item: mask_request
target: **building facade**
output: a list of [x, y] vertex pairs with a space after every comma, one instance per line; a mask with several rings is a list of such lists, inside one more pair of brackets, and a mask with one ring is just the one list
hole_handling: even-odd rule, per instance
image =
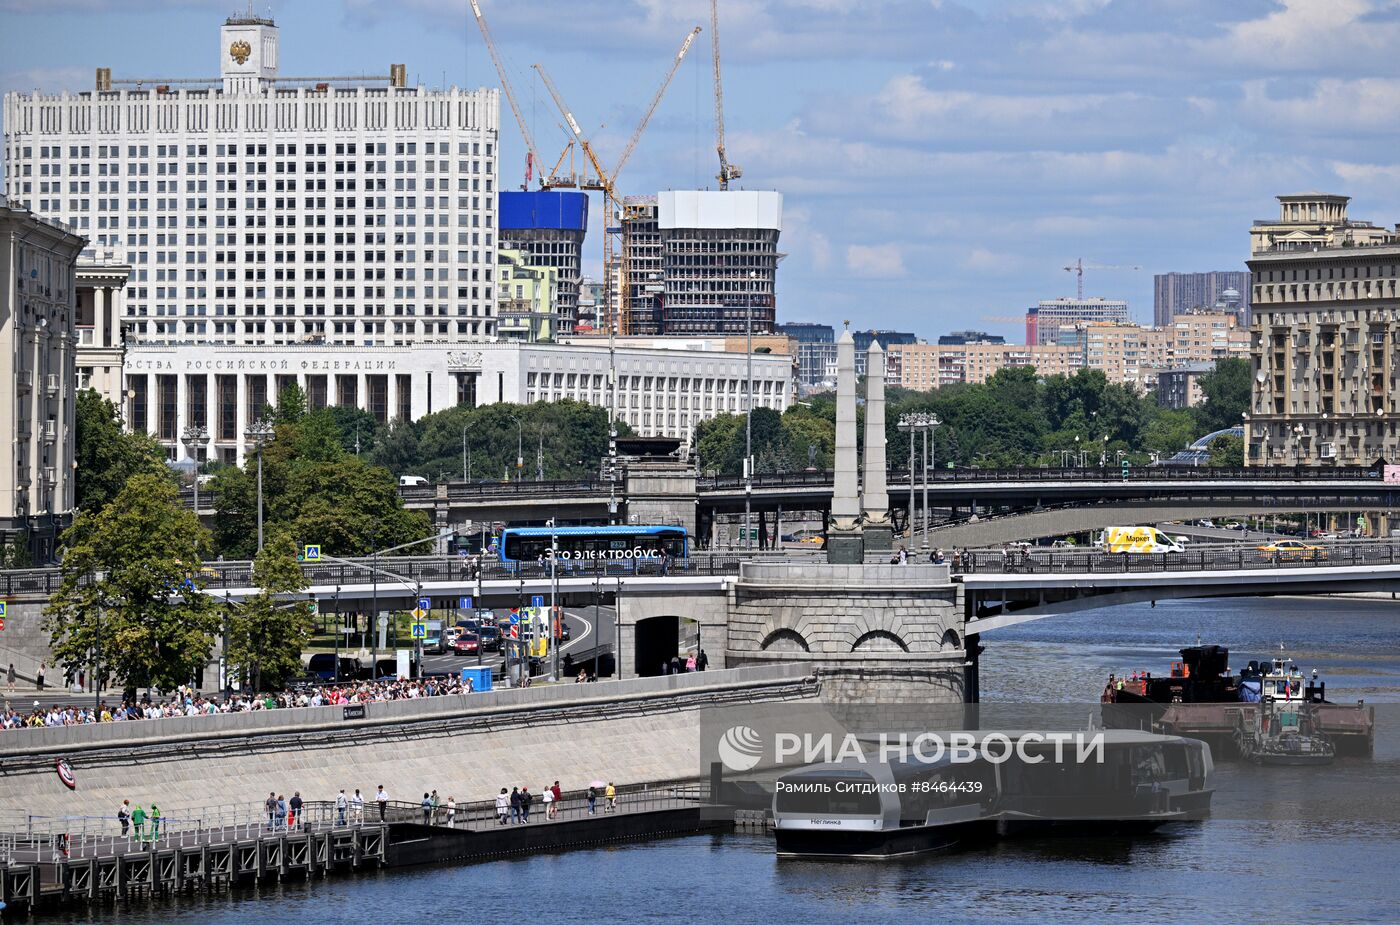
[[499, 221], [500, 247], [518, 250], [529, 267], [554, 268], [557, 281], [557, 293], [553, 301], [557, 334], [572, 334], [580, 320], [578, 311], [583, 247], [588, 219], [588, 199], [586, 193], [555, 190], [520, 191], [504, 190], [499, 193]]
[[560, 316], [558, 305], [560, 287], [558, 267], [531, 265], [529, 255], [519, 250], [502, 247], [498, 252], [498, 332], [501, 338], [531, 342], [553, 340], [559, 332]]
[[[603, 340], [589, 345], [501, 342], [462, 345], [420, 344], [368, 348], [324, 345], [302, 347], [132, 344], [125, 353], [125, 416], [131, 427], [152, 434], [164, 444], [172, 460], [187, 452], [178, 439], [187, 425], [205, 426], [211, 437], [207, 458], [238, 463], [252, 449], [245, 436], [250, 426], [284, 388], [297, 384], [305, 393], [309, 409], [349, 405], [370, 411], [381, 421], [412, 419], [461, 404], [473, 407], [500, 402], [526, 403], [570, 399], [605, 407], [615, 398], [609, 394], [609, 378], [616, 380], [615, 413], [640, 435], [673, 437], [689, 441], [699, 421], [724, 413], [742, 413], [745, 407], [749, 368], [743, 353], [622, 345], [610, 352]], [[792, 398], [792, 356], [773, 353], [753, 356], [754, 406], [785, 410]]]
[[268, 18], [234, 16], [220, 29], [219, 77], [122, 82], [102, 67], [95, 90], [75, 94], [7, 93], [4, 105], [5, 192], [11, 200], [70, 225], [99, 249], [123, 248], [132, 270], [120, 320], [135, 339], [154, 343], [387, 345], [479, 339], [494, 335], [498, 91], [405, 87], [403, 64], [374, 80], [285, 76], [279, 71], [277, 26]]
[[754, 333], [772, 333], [776, 320], [776, 272], [780, 256], [777, 246], [782, 224], [782, 195], [773, 191], [666, 191], [655, 196], [629, 197], [624, 201], [622, 256], [625, 285], [622, 301], [622, 332], [641, 335], [742, 334], [751, 325]]
[[85, 241], [70, 229], [0, 198], [0, 438], [11, 448], [8, 460], [0, 468], [0, 543], [26, 542], [32, 561], [47, 562], [53, 559], [59, 533], [69, 524], [74, 508], [76, 296], [76, 261]]
[[1214, 363], [1198, 363], [1178, 366], [1156, 371], [1156, 395], [1159, 406], [1174, 410], [1179, 410], [1196, 406], [1205, 399], [1199, 383], [1200, 378], [1215, 368]]
[[1175, 272], [1154, 275], [1154, 307], [1153, 324], [1158, 327], [1168, 326], [1175, 316], [1218, 307], [1237, 315], [1242, 327], [1248, 327], [1250, 282], [1248, 270], [1237, 271]]
[[1056, 344], [1061, 325], [1097, 322], [1117, 324], [1131, 324], [1127, 302], [1097, 298], [1076, 299], [1060, 298], [1040, 302], [1028, 311], [1025, 321], [1026, 325], [1025, 342], [1029, 345]]
[[834, 373], [836, 355], [834, 329], [831, 325], [805, 322], [795, 322], [777, 325], [777, 332], [793, 339], [797, 346], [797, 376], [799, 385], [804, 389], [813, 389], [834, 386]]
[[1391, 230], [1347, 218], [1347, 197], [1323, 194], [1280, 196], [1281, 220], [1256, 222], [1251, 229], [1252, 306], [1251, 351], [1255, 388], [1244, 425], [1247, 465], [1369, 465], [1380, 459], [1400, 462], [1400, 225]]

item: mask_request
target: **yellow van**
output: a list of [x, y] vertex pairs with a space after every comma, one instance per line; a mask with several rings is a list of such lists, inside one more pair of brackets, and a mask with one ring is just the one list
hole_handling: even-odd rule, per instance
[[1162, 553], [1185, 552], [1184, 547], [1172, 537], [1153, 527], [1147, 526], [1132, 526], [1128, 527], [1110, 527], [1105, 530], [1101, 545], [1104, 550], [1111, 553]]

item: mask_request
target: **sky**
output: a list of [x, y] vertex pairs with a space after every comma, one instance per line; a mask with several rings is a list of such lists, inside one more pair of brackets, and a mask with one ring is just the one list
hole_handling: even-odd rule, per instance
[[[1025, 309], [1039, 300], [1074, 294], [1073, 261], [1122, 268], [1085, 271], [1085, 295], [1127, 299], [1136, 319], [1150, 323], [1154, 272], [1244, 269], [1251, 221], [1276, 215], [1275, 195], [1316, 189], [1353, 196], [1351, 216], [1394, 226], [1400, 213], [1400, 0], [720, 0], [727, 145], [731, 161], [743, 166], [742, 188], [779, 190], [785, 197], [778, 319], [908, 330], [925, 337], [972, 327], [1021, 340]], [[620, 154], [688, 30], [704, 27], [618, 182], [624, 194], [715, 186], [714, 116], [708, 0], [480, 0], [543, 158], [553, 159], [565, 142], [560, 120], [530, 64], [543, 63], [608, 166]], [[114, 78], [204, 76], [218, 73], [218, 26], [246, 0], [0, 0], [0, 90], [90, 90], [95, 66], [111, 66]], [[389, 62], [406, 62], [410, 81], [430, 86], [500, 86], [465, 0], [258, 0], [254, 10], [278, 21], [284, 75], [387, 73]], [[523, 182], [524, 146], [503, 99], [501, 186]], [[586, 267], [597, 271], [602, 247], [595, 201]]]

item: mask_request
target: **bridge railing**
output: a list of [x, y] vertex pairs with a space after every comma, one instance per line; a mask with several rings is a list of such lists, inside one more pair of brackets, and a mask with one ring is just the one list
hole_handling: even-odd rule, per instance
[[1111, 553], [1100, 550], [1074, 550], [1012, 547], [1002, 550], [976, 550], [957, 553], [954, 559], [954, 571], [964, 574], [1028, 574], [1087, 573], [1120, 574], [1154, 572], [1226, 571], [1264, 568], [1309, 569], [1332, 566], [1400, 565], [1400, 541], [1356, 541], [1321, 544], [1306, 550], [1272, 550], [1250, 545], [1208, 546], [1176, 553]]
[[[1125, 471], [1116, 466], [1100, 467], [1033, 467], [929, 469], [927, 480], [931, 486], [952, 483], [1011, 482], [1186, 482], [1254, 482], [1271, 480], [1312, 481], [1381, 481], [1382, 471], [1374, 467], [1345, 467], [1265, 466], [1244, 468], [1163, 466], [1137, 467]], [[797, 472], [756, 474], [753, 478], [754, 489], [831, 486], [833, 479], [832, 470], [806, 470]], [[710, 475], [697, 478], [698, 491], [743, 491], [746, 481], [738, 475]], [[889, 485], [906, 486], [910, 480], [908, 468], [891, 468], [888, 473]], [[924, 477], [916, 471], [916, 482], [922, 486]]]

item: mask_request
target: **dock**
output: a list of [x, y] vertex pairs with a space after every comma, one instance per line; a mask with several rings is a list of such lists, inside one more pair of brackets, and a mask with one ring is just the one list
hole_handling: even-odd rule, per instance
[[616, 807], [610, 810], [600, 794], [591, 813], [585, 792], [566, 792], [550, 816], [537, 796], [527, 822], [498, 822], [493, 800], [460, 804], [450, 821], [444, 805], [426, 817], [419, 803], [387, 802], [382, 821], [378, 806], [370, 800], [362, 813], [340, 812], [331, 801], [306, 802], [294, 827], [268, 816], [261, 805], [216, 807], [173, 813], [162, 819], [159, 832], [122, 833], [115, 817], [5, 817], [0, 819], [0, 898], [6, 914], [36, 913], [66, 903], [99, 903], [181, 892], [231, 890], [273, 880], [307, 879], [413, 865], [472, 862], [733, 827], [734, 814], [711, 803], [706, 782], [675, 781], [619, 788]]

